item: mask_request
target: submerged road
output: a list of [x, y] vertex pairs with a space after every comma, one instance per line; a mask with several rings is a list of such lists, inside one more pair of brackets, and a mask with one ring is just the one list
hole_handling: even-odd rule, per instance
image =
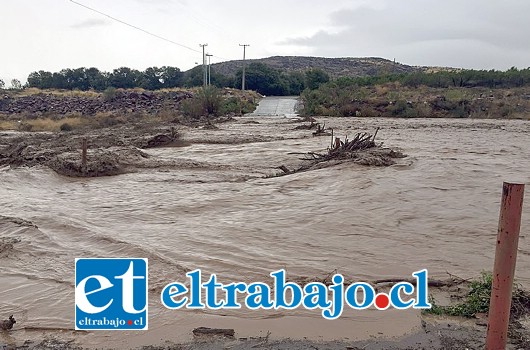
[[297, 115], [298, 96], [284, 96], [280, 97], [266, 97], [261, 100], [257, 108], [254, 112], [249, 115], [254, 116], [292, 116]]

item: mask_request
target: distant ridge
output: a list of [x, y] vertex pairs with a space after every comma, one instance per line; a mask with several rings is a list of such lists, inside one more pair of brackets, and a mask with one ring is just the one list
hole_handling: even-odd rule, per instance
[[[309, 57], [307, 56], [275, 56], [266, 58], [247, 60], [247, 64], [256, 62], [263, 63], [274, 68], [289, 71], [303, 71], [313, 68], [320, 68], [334, 78], [342, 76], [354, 77], [373, 76], [381, 74], [398, 73], [407, 73], [424, 70], [424, 67], [416, 67], [394, 62], [387, 59], [374, 57], [358, 58], [347, 57], [341, 58]], [[230, 76], [235, 75], [242, 66], [242, 60], [230, 61], [212, 64], [212, 68], [217, 73]]]

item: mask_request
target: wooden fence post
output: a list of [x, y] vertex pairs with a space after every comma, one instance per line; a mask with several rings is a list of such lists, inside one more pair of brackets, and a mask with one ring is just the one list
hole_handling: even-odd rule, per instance
[[82, 157], [81, 164], [82, 162], [82, 167], [85, 168], [87, 164], [87, 147], [88, 147], [87, 143], [87, 139], [85, 138], [83, 138], [82, 141]]

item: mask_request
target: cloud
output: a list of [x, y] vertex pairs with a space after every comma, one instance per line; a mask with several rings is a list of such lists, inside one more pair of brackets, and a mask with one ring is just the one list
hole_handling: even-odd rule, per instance
[[186, 6], [188, 5], [187, 0], [135, 0], [138, 6], [149, 6], [160, 14], [168, 14], [174, 6], [176, 2], [182, 6]]
[[102, 19], [89, 19], [78, 23], [74, 24], [70, 26], [71, 28], [76, 29], [81, 29], [97, 27], [110, 25], [110, 22], [106, 20]]
[[[170, 4], [174, 1], [172, 0], [135, 0], [138, 2], [144, 4], [148, 4], [152, 5], [153, 4], [157, 5], [162, 4]], [[181, 3], [185, 3], [187, 1], [183, 0], [177, 0], [177, 2]]]
[[342, 29], [334, 32], [322, 30], [306, 37], [294, 37], [284, 40], [280, 44], [306, 47], [311, 49], [313, 53], [319, 55], [342, 56], [381, 55], [387, 58], [393, 58], [398, 55], [412, 63], [420, 61], [419, 57], [429, 57], [433, 60], [426, 64], [449, 62], [459, 62], [455, 58], [459, 55], [462, 62], [473, 65], [473, 59], [477, 68], [503, 67], [513, 65], [525, 67], [530, 59], [530, 42], [527, 37], [530, 27], [526, 14], [530, 13], [530, 1], [518, 0], [506, 0], [502, 2], [470, 0], [466, 1], [452, 0], [441, 1], [431, 0], [414, 0], [400, 1], [384, 0], [375, 7], [366, 6], [334, 12], [329, 19], [331, 26]]

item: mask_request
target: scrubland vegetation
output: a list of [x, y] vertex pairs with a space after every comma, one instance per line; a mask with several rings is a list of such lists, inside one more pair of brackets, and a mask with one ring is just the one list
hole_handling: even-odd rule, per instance
[[[418, 69], [394, 74], [377, 71], [375, 75], [331, 79], [327, 72], [319, 68], [300, 68], [296, 70], [278, 69], [258, 62], [248, 64], [246, 71], [246, 88], [265, 95], [301, 95], [301, 114], [308, 116], [373, 117], [402, 117], [511, 118], [530, 119], [530, 68], [522, 69], [512, 68], [506, 71], [446, 69]], [[165, 110], [166, 114], [177, 109], [187, 117], [216, 116], [233, 113], [240, 114], [253, 111], [256, 99], [244, 99], [228, 95], [218, 88], [240, 88], [242, 70], [237, 71], [233, 77], [211, 71], [212, 86], [204, 89], [191, 88], [202, 85], [203, 74], [202, 65], [185, 72], [173, 67], [153, 67], [140, 71], [124, 67], [108, 72], [102, 72], [95, 68], [64, 69], [55, 73], [40, 71], [31, 73], [24, 87], [17, 81], [10, 84], [19, 97], [40, 94], [44, 88], [47, 95], [73, 98], [90, 97], [100, 99], [109, 104], [114, 103], [122, 91], [134, 91], [140, 95], [152, 90], [162, 94], [185, 89], [193, 89], [193, 99], [185, 99], [177, 106], [156, 109], [158, 113]], [[43, 127], [32, 122], [34, 129], [58, 129], [55, 122]], [[16, 124], [12, 120], [0, 122], [0, 128], [11, 128]], [[73, 110], [73, 119], [67, 123], [73, 127], [82, 123], [75, 119], [76, 115]], [[6, 102], [5, 98], [0, 101], [0, 114]], [[121, 109], [130, 114], [129, 105]], [[8, 115], [19, 112], [7, 111]], [[1, 82], [0, 88], [6, 85]], [[105, 110], [96, 113], [109, 112]]]
[[515, 118], [528, 119], [530, 111], [530, 89], [526, 87], [506, 89], [492, 89], [480, 87], [468, 88], [455, 87], [445, 88], [435, 88], [423, 86], [415, 87], [404, 86], [397, 82], [373, 86], [342, 85], [334, 82], [325, 85], [316, 90], [306, 90], [302, 95], [302, 114], [308, 116], [367, 117], [400, 117], [409, 118], [424, 117], [477, 118]]
[[256, 92], [230, 89], [221, 89], [214, 87], [187, 89], [163, 89], [153, 92], [139, 88], [131, 89], [122, 89], [108, 88], [102, 92], [72, 90], [44, 90], [29, 88], [18, 91], [8, 90], [0, 98], [0, 130], [41, 131], [61, 131], [65, 132], [85, 128], [93, 129], [111, 127], [117, 125], [145, 123], [161, 124], [168, 123], [192, 124], [207, 121], [219, 116], [234, 116], [252, 112], [261, 98]]

